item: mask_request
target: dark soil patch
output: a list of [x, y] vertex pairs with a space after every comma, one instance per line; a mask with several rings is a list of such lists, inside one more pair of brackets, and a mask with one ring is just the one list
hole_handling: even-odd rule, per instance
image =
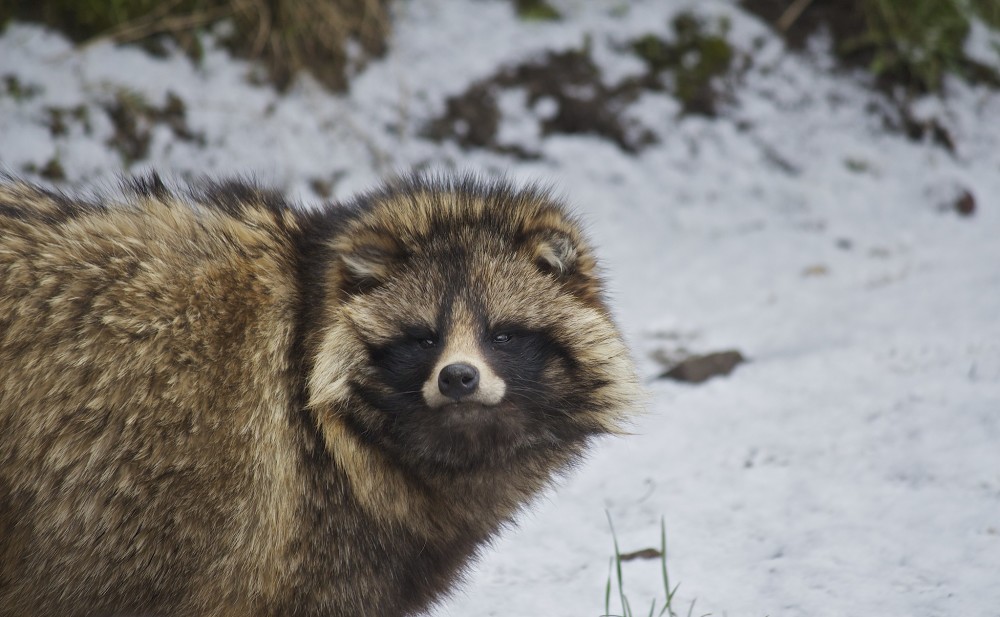
[[86, 106], [82, 105], [67, 108], [63, 107], [47, 107], [46, 111], [48, 115], [48, 124], [50, 132], [53, 137], [61, 137], [66, 136], [69, 132], [72, 124], [78, 124], [82, 126], [85, 133], [89, 134], [92, 129], [89, 117], [89, 112]]
[[333, 198], [337, 185], [348, 175], [346, 171], [342, 170], [337, 170], [324, 177], [314, 177], [309, 180], [309, 187], [316, 195], [325, 200]]
[[711, 32], [699, 19], [683, 13], [670, 24], [672, 32], [662, 35], [652, 33], [627, 42], [619, 47], [623, 53], [635, 54], [646, 63], [646, 73], [608, 85], [587, 48], [547, 53], [538, 58], [500, 69], [492, 75], [472, 84], [462, 93], [447, 99], [445, 113], [426, 124], [422, 134], [437, 141], [451, 140], [466, 148], [484, 148], [525, 158], [534, 158], [539, 155], [516, 144], [499, 143], [497, 136], [503, 117], [496, 99], [505, 91], [523, 89], [528, 107], [533, 111], [544, 105], [547, 111], [538, 114], [540, 135], [593, 135], [609, 140], [627, 153], [636, 153], [657, 141], [653, 131], [627, 116], [628, 109], [644, 92], [666, 92], [674, 95], [681, 104], [683, 114], [716, 115], [721, 96], [715, 81], [731, 70], [735, 54], [722, 32]]
[[600, 136], [613, 142], [627, 152], [634, 153], [653, 140], [651, 132], [639, 130], [622, 118], [621, 113], [641, 92], [641, 84], [632, 83], [609, 87], [603, 83], [600, 71], [587, 51], [572, 50], [560, 52], [549, 52], [539, 59], [504, 68], [491, 76], [472, 84], [466, 91], [447, 100], [445, 113], [425, 126], [424, 135], [438, 141], [450, 139], [465, 147], [485, 148], [525, 158], [534, 158], [538, 156], [518, 145], [498, 143], [497, 134], [502, 117], [497, 101], [498, 95], [504, 90], [521, 89], [525, 91], [529, 107], [533, 107], [544, 101], [555, 109], [540, 120], [540, 133], [545, 136], [556, 134], [587, 134]]
[[463, 93], [447, 99], [445, 114], [431, 123], [425, 130], [426, 135], [438, 141], [451, 138], [463, 147], [494, 148], [498, 146], [495, 141], [501, 115], [496, 99], [498, 85], [490, 80], [475, 83]]
[[[836, 41], [847, 41], [859, 38], [865, 33], [867, 28], [864, 14], [857, 0], [813, 0], [782, 34], [790, 47], [801, 51], [812, 36], [823, 29], [827, 29]], [[792, 4], [789, 0], [742, 0], [740, 5], [772, 25], [776, 25]], [[847, 59], [866, 67], [872, 56], [854, 55]]]
[[66, 176], [64, 168], [57, 155], [51, 159], [44, 165], [40, 167], [34, 164], [29, 164], [25, 166], [25, 171], [29, 173], [36, 173], [40, 176], [52, 182], [60, 182], [66, 180]]
[[148, 157], [153, 127], [159, 123], [170, 128], [176, 138], [183, 141], [193, 141], [204, 144], [204, 136], [191, 130], [186, 123], [186, 105], [175, 93], [168, 93], [166, 103], [161, 107], [150, 105], [137, 95], [121, 90], [110, 103], [105, 105], [105, 109], [115, 129], [114, 135], [107, 142], [121, 154], [123, 162], [126, 166]]
[[543, 100], [553, 100], [556, 105], [556, 112], [541, 122], [542, 135], [563, 134], [589, 134], [601, 136], [612, 141], [627, 152], [636, 152], [653, 139], [651, 134], [637, 134], [621, 116], [626, 106], [635, 100], [641, 92], [640, 84], [625, 82], [610, 88], [603, 83], [601, 73], [588, 53], [577, 51], [548, 53], [542, 62], [522, 64], [509, 70], [500, 76], [497, 84], [503, 87], [523, 87], [527, 92], [529, 105], [533, 106]]
[[908, 106], [900, 103], [897, 107], [900, 116], [893, 118], [885, 118], [887, 128], [901, 132], [914, 141], [921, 141], [928, 140], [932, 143], [943, 148], [952, 153], [956, 151], [956, 145], [951, 133], [940, 120], [933, 118], [924, 120], [916, 118]]
[[24, 101], [33, 98], [42, 92], [42, 87], [32, 84], [22, 83], [16, 74], [5, 74], [0, 79], [3, 89], [2, 94], [10, 97], [17, 101]]

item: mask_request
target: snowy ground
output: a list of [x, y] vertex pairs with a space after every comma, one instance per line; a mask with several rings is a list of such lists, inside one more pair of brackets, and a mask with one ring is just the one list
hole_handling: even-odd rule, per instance
[[[152, 124], [148, 156], [131, 171], [153, 168], [177, 176], [252, 173], [308, 203], [319, 179], [339, 198], [371, 186], [384, 174], [419, 166], [497, 172], [553, 184], [586, 216], [613, 284], [613, 302], [648, 381], [648, 413], [635, 424], [636, 436], [603, 442], [586, 464], [541, 501], [473, 568], [468, 584], [434, 612], [438, 617], [531, 615], [593, 617], [602, 613], [611, 539], [604, 510], [611, 513], [623, 551], [658, 545], [660, 516], [668, 523], [670, 577], [679, 583], [677, 612], [734, 616], [1000, 616], [1000, 94], [951, 81], [946, 99], [925, 101], [918, 107], [948, 125], [957, 152], [887, 132], [878, 114], [879, 100], [857, 75], [837, 74], [826, 52], [791, 56], [763, 24], [725, 1], [630, 2], [564, 0], [562, 23], [520, 23], [507, 2], [400, 2], [390, 54], [357, 76], [350, 96], [331, 96], [305, 79], [286, 96], [246, 82], [249, 67], [212, 48], [198, 67], [179, 54], [165, 60], [99, 43], [77, 52], [58, 34], [15, 23], [0, 39], [0, 166], [19, 174], [57, 159], [74, 186], [109, 185], [122, 170], [122, 157], [106, 144], [115, 130], [104, 107], [123, 89], [163, 108], [170, 92], [184, 101], [187, 127], [200, 138], [184, 140], [164, 122]], [[660, 142], [633, 156], [597, 136], [538, 136], [536, 118], [515, 95], [505, 98], [504, 136], [541, 152], [541, 159], [526, 161], [423, 139], [419, 128], [444, 109], [444, 100], [503, 65], [521, 62], [549, 49], [580, 47], [587, 33], [607, 80], [639, 71], [641, 63], [621, 50], [620, 42], [648, 31], [666, 35], [669, 17], [686, 7], [707, 18], [727, 17], [730, 41], [753, 60], [718, 119], [677, 116], [678, 103], [664, 94], [645, 95], [627, 113], [656, 133]], [[692, 386], [654, 379], [660, 370], [651, 352], [737, 348], [752, 360], [727, 377]], [[626, 590], [638, 614], [661, 592], [656, 560], [625, 564]], [[962, 218], [950, 206], [963, 190], [975, 196], [975, 215]], [[74, 110], [61, 130], [53, 130], [51, 108]], [[988, 57], [989, 43], [981, 27], [973, 44]]]

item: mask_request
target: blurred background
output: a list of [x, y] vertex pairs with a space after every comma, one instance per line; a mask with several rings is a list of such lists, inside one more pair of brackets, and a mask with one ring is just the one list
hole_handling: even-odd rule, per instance
[[470, 571], [468, 583], [435, 610], [441, 616], [646, 614], [1000, 616], [1000, 124], [1000, 0], [0, 0], [0, 171], [74, 193], [113, 192], [121, 176], [155, 170], [177, 185], [203, 177], [243, 175], [279, 189], [303, 207], [347, 198], [396, 173], [470, 172], [550, 185], [585, 218], [611, 284], [609, 296], [641, 370], [650, 397], [630, 436], [602, 442], [592, 457], [531, 509]]

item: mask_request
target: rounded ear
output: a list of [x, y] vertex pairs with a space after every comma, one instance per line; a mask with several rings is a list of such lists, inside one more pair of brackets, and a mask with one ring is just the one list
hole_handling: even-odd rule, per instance
[[351, 284], [361, 287], [369, 287], [377, 285], [387, 280], [395, 264], [405, 256], [405, 252], [398, 240], [383, 231], [369, 230], [353, 236], [339, 239], [335, 244], [334, 249], [342, 262], [345, 279]]
[[537, 268], [542, 272], [552, 277], [560, 283], [566, 291], [577, 296], [583, 300], [599, 304], [603, 286], [596, 274], [596, 263], [587, 245], [577, 229], [564, 221], [548, 221], [542, 226], [536, 228], [528, 233], [523, 246]]
[[579, 252], [575, 242], [569, 235], [557, 230], [546, 230], [535, 234], [532, 239], [533, 245], [533, 258], [537, 266], [544, 271], [554, 275], [558, 278], [576, 271], [578, 263]]

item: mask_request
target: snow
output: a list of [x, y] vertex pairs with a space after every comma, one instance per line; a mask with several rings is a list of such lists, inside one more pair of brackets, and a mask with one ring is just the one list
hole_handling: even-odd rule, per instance
[[[611, 282], [612, 301], [650, 391], [646, 410], [629, 436], [602, 441], [587, 462], [531, 507], [470, 571], [469, 582], [434, 610], [437, 617], [504, 615], [598, 616], [603, 610], [611, 542], [605, 511], [611, 515], [623, 551], [658, 545], [661, 516], [669, 533], [668, 561], [678, 612], [736, 616], [1000, 616], [1000, 198], [1000, 93], [950, 79], [945, 96], [919, 101], [914, 113], [946, 124], [956, 145], [956, 153], [886, 130], [880, 110], [887, 108], [860, 76], [837, 70], [823, 48], [792, 56], [763, 24], [729, 2], [557, 2], [566, 19], [553, 23], [520, 23], [507, 1], [456, 2], [399, 2], [390, 53], [358, 74], [349, 95], [331, 96], [306, 77], [285, 95], [246, 81], [253, 68], [211, 45], [198, 66], [179, 53], [162, 58], [100, 42], [76, 51], [61, 36], [34, 26], [12, 23], [0, 37], [0, 74], [40, 90], [35, 96], [0, 95], [0, 166], [20, 174], [57, 156], [73, 186], [108, 185], [123, 170], [121, 157], [105, 144], [114, 131], [103, 108], [122, 89], [161, 107], [172, 92], [185, 101], [188, 126], [204, 140], [184, 141], [158, 124], [147, 157], [130, 170], [157, 169], [172, 176], [252, 174], [307, 202], [317, 202], [313, 180], [329, 181], [337, 198], [371, 187], [386, 174], [413, 168], [473, 170], [550, 183], [585, 216]], [[660, 142], [633, 156], [597, 136], [541, 136], [536, 123], [552, 111], [550, 100], [529, 108], [521, 91], [504, 94], [501, 139], [542, 154], [532, 162], [426, 140], [420, 127], [472, 82], [550, 49], [579, 48], [587, 38], [609, 84], [643, 69], [620, 43], [649, 31], [666, 35], [671, 16], [684, 9], [730, 22], [729, 41], [754, 62], [730, 88], [733, 96], [718, 118], [678, 117], [679, 104], [663, 93], [647, 93], [625, 113], [656, 133]], [[731, 375], [694, 386], [660, 380], [651, 352], [736, 350], [750, 358]], [[626, 592], [639, 614], [662, 592], [657, 561], [634, 561], [624, 565]], [[47, 127], [48, 107], [86, 107], [89, 129], [73, 121], [67, 134], [53, 136]], [[971, 45], [980, 61], [998, 62], [985, 27], [977, 23]], [[975, 197], [975, 213], [962, 218], [950, 206], [966, 190]]]

